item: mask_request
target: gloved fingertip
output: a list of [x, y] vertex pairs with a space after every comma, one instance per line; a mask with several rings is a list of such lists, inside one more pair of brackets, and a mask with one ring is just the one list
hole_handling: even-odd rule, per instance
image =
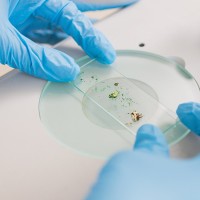
[[187, 102], [189, 103], [183, 103], [179, 105], [176, 111], [176, 112], [180, 119], [183, 115], [181, 114], [187, 114], [193, 111], [193, 110], [197, 103], [191, 102]]
[[134, 150], [139, 150], [151, 152], [157, 154], [161, 154], [167, 156], [169, 155], [169, 149], [166, 141], [163, 134], [159, 128], [155, 126], [150, 124], [146, 124], [139, 128], [137, 133], [136, 140], [134, 147]]
[[181, 122], [192, 131], [197, 134], [200, 135], [200, 105], [199, 103], [191, 102], [187, 102], [189, 103], [184, 103], [179, 105], [176, 112]]
[[70, 75], [66, 80], [65, 78], [61, 81], [63, 82], [67, 82], [74, 81], [77, 77], [80, 72], [80, 67], [74, 62], [73, 67], [72, 65], [72, 70], [71, 70]]
[[94, 2], [96, 1], [92, 1], [89, 3], [85, 3], [84, 1], [80, 0], [73, 0], [73, 1], [81, 11], [91, 11], [100, 10], [109, 9], [118, 8], [126, 6], [128, 6], [135, 3], [139, 1], [140, 0], [134, 0], [118, 1], [120, 0], [116, 1], [112, 1], [114, 2], [106, 1], [108, 2], [100, 1], [102, 2], [101, 4], [99, 0], [99, 3]]
[[103, 64], [111, 64], [115, 61], [116, 57], [116, 52], [111, 44], [106, 38], [103, 34], [98, 31], [96, 31], [96, 34], [95, 39], [92, 39], [94, 38], [87, 40], [85, 40], [85, 44], [84, 46], [88, 47], [84, 49], [88, 55], [92, 58], [94, 58], [99, 62]]
[[69, 60], [66, 60], [66, 66], [63, 62], [63, 75], [61, 76], [59, 76], [59, 81], [57, 82], [70, 82], [75, 80], [80, 72], [80, 68], [75, 62], [75, 61], [70, 63], [73, 63], [71, 64], [70, 65], [71, 68], [69, 72]]
[[98, 55], [98, 57], [96, 58], [100, 63], [105, 64], [111, 64], [115, 61], [116, 57], [116, 51], [110, 46], [109, 48], [105, 49], [105, 50], [102, 54]]
[[[36, 72], [35, 76], [51, 81], [56, 82], [68, 82], [72, 81], [76, 78], [80, 71], [80, 68], [74, 60], [74, 59], [69, 56], [66, 54], [55, 49], [44, 47], [46, 48], [42, 48], [38, 47], [38, 48], [34, 50], [37, 50], [38, 57], [40, 57], [40, 66], [42, 66], [33, 72]], [[40, 50], [43, 53], [39, 54]], [[37, 64], [34, 65], [37, 66]]]

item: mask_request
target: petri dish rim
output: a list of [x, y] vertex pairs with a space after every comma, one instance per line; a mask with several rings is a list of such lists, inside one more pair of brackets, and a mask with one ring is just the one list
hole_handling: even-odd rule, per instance
[[[156, 60], [160, 62], [163, 62], [168, 63], [173, 65], [173, 67], [177, 67], [182, 71], [188, 74], [195, 82], [197, 86], [199, 91], [200, 91], [200, 87], [198, 83], [191, 73], [186, 69], [184, 68], [179, 64], [174, 61], [162, 56], [152, 53], [143, 51], [127, 50], [116, 50], [117, 56], [121, 56], [126, 55], [124, 56], [129, 56], [128, 54], [132, 55], [137, 56], [143, 57], [147, 59], [148, 57], [151, 59]], [[47, 82], [44, 86], [41, 93], [39, 100], [38, 108], [40, 120], [43, 121], [42, 118], [42, 116], [40, 110], [40, 106], [42, 99], [43, 94], [44, 96], [45, 91], [49, 86], [51, 83], [52, 82]], [[95, 61], [95, 59], [92, 59], [87, 56], [84, 56], [79, 59], [76, 60], [77, 63], [84, 63], [80, 65], [80, 68], [86, 65], [91, 62]], [[66, 147], [66, 144], [63, 144], [60, 140], [56, 138], [50, 129], [50, 128], [45, 125], [44, 125], [47, 130], [48, 133], [61, 144], [65, 146]], [[177, 143], [185, 137], [190, 132], [188, 132], [184, 134], [179, 138], [177, 138], [177, 140], [172, 142], [170, 145], [173, 145]], [[89, 154], [91, 153], [82, 152], [81, 152], [82, 154], [97, 157], [94, 155]], [[70, 146], [67, 146], [69, 148], [74, 150], [74, 148]], [[79, 149], [78, 152], [80, 152]]]

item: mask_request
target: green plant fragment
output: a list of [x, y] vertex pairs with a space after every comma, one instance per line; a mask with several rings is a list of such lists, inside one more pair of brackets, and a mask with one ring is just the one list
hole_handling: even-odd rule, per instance
[[115, 90], [117, 91], [115, 91], [110, 94], [109, 93], [109, 98], [117, 98], [118, 94], [119, 96], [119, 91]]
[[120, 84], [118, 83], [114, 83], [115, 86], [118, 86]]

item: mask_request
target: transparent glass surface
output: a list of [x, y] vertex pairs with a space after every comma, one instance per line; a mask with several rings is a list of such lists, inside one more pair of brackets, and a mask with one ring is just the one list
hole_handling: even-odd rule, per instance
[[160, 127], [164, 134], [169, 144], [174, 144], [188, 134], [189, 130], [184, 127], [178, 120], [175, 112], [177, 107], [181, 103], [191, 101], [200, 101], [200, 95], [198, 85], [189, 72], [188, 72], [181, 66], [163, 57], [149, 53], [136, 51], [118, 51], [116, 61], [111, 65], [103, 65], [87, 57], [82, 58], [78, 62], [81, 68], [81, 73], [73, 83], [47, 83], [41, 95], [39, 107], [41, 120], [56, 139], [66, 145], [83, 153], [96, 156], [105, 157], [109, 156], [119, 150], [132, 148], [137, 130], [142, 125], [146, 123], [151, 123]]

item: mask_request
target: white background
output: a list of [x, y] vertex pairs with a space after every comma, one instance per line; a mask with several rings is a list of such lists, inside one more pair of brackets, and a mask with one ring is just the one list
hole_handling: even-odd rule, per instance
[[[80, 200], [87, 194], [99, 171], [104, 161], [83, 156], [68, 148], [57, 143], [47, 132], [39, 120], [38, 111], [38, 104], [40, 93], [45, 82], [20, 73], [18, 71], [14, 71], [0, 79], [0, 187], [0, 199], [5, 200], [65, 200]], [[178, 56], [184, 59], [189, 70], [196, 78], [200, 83], [200, 11], [200, 2], [197, 0], [141, 0], [139, 3], [132, 7], [127, 8], [111, 17], [97, 24], [97, 27], [106, 34], [116, 49], [136, 49], [148, 51], [165, 56]], [[173, 148], [172, 153], [173, 157], [189, 157], [195, 155], [200, 151], [199, 139], [191, 135], [178, 145]], [[69, 40], [59, 44], [58, 48], [77, 58], [82, 54], [72, 40]], [[137, 44], [143, 42], [147, 45], [141, 49]]]

